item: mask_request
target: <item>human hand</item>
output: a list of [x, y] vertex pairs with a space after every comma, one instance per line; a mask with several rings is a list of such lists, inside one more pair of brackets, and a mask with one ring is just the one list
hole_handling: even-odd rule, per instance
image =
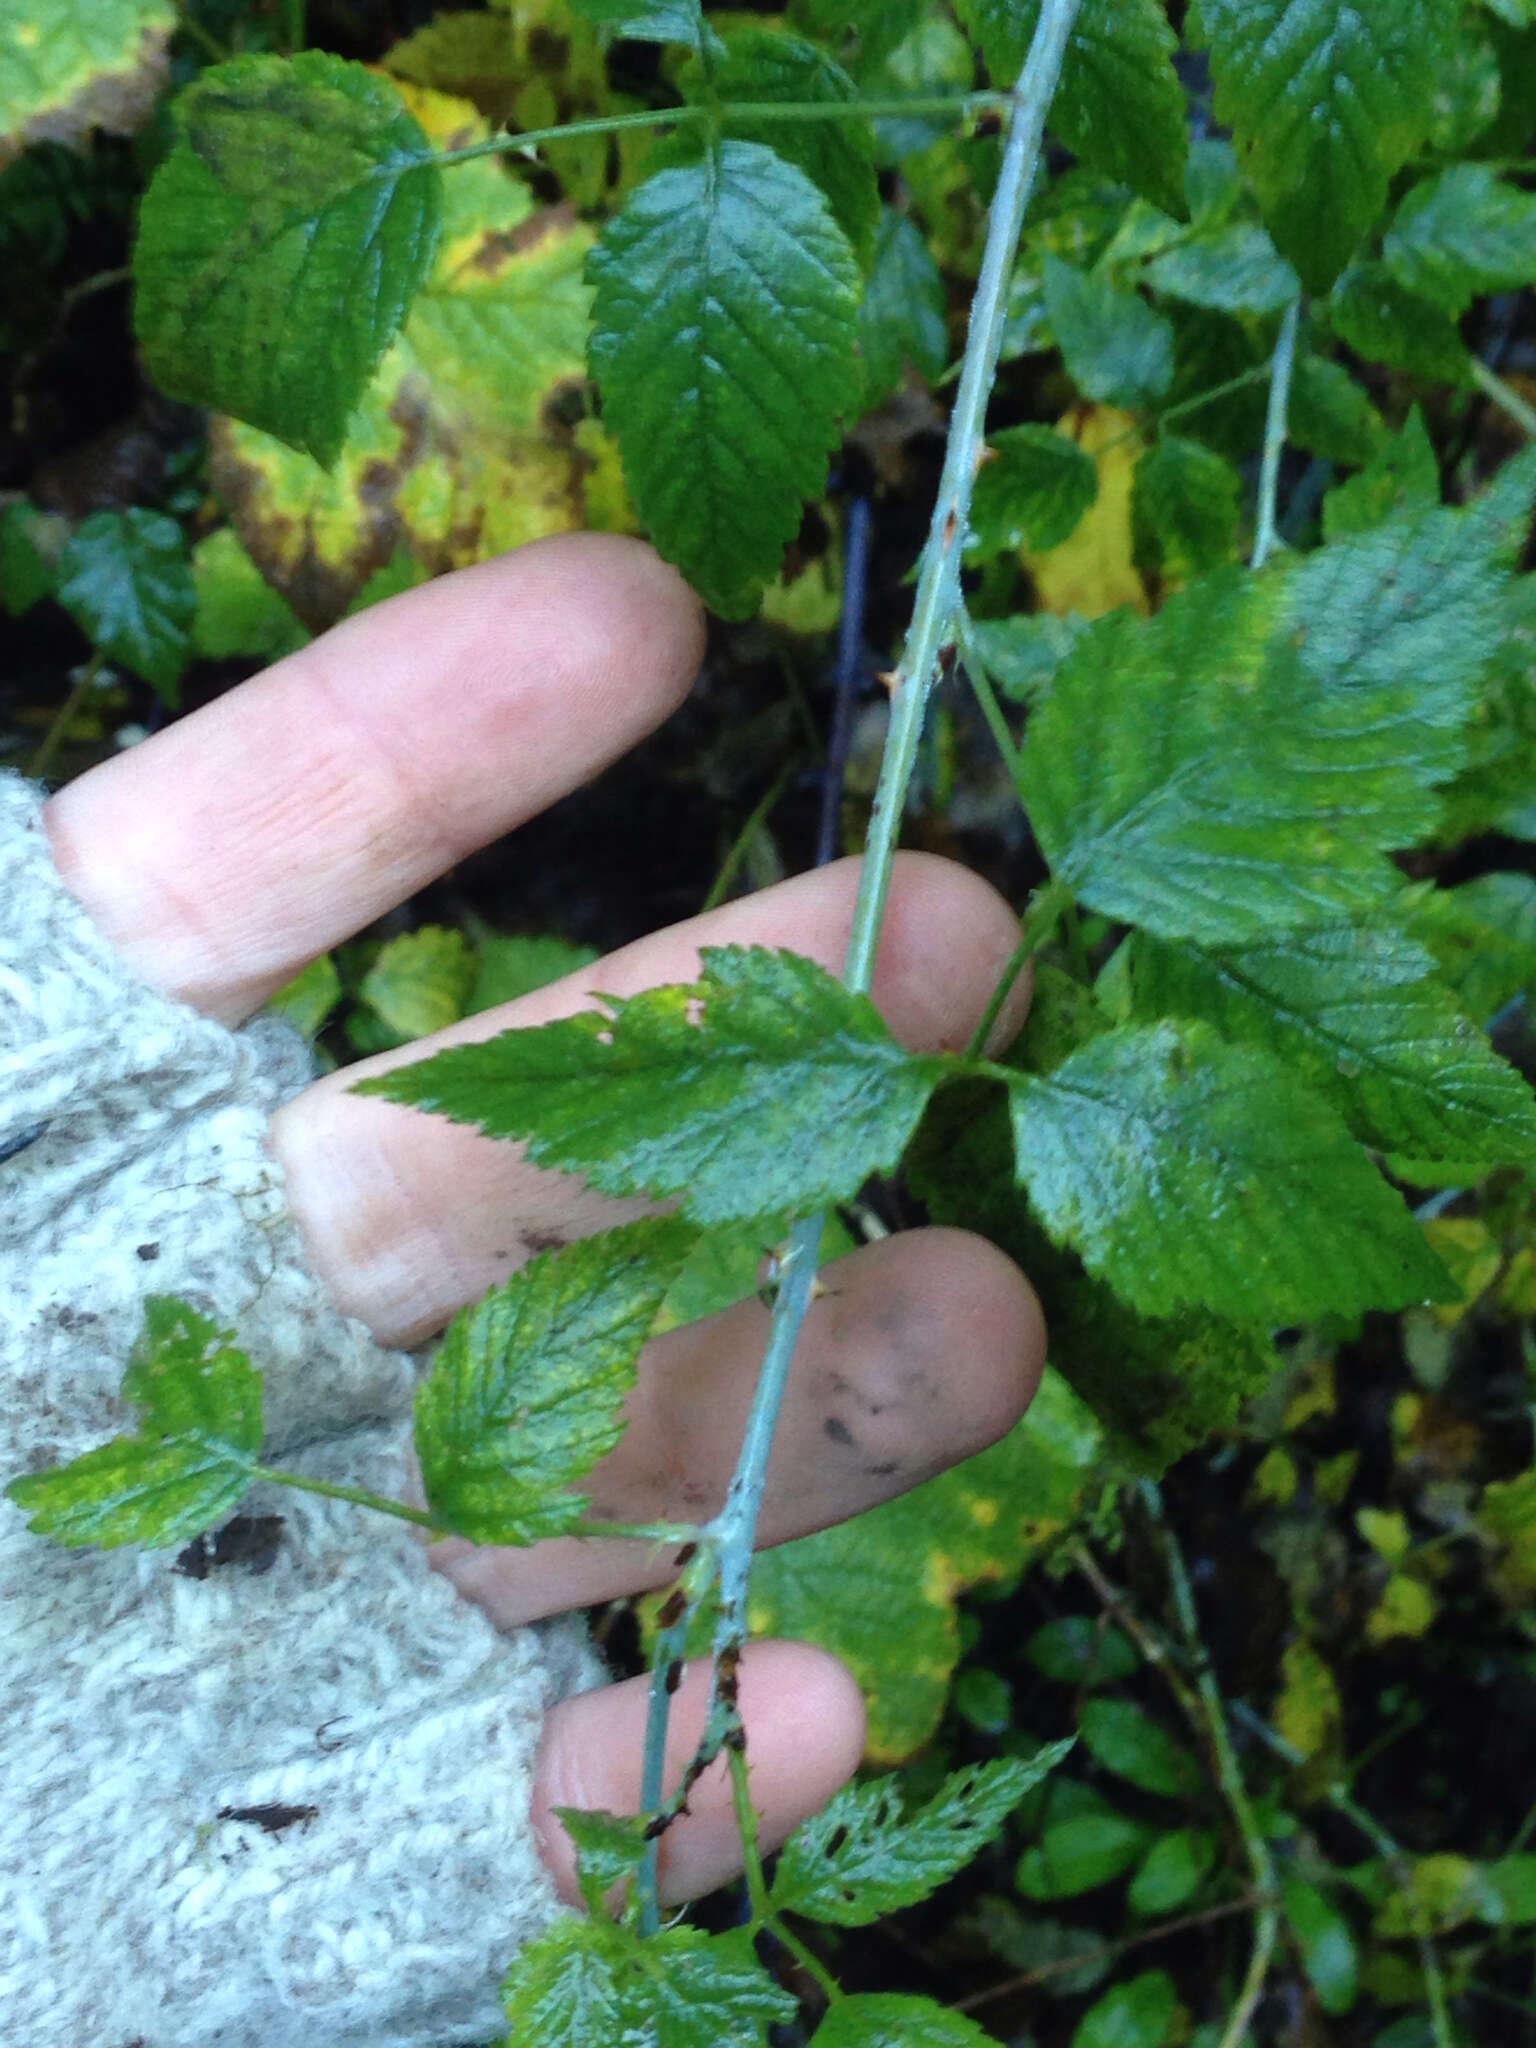
[[[225, 1022], [239, 1023], [301, 966], [603, 767], [669, 713], [688, 688], [701, 650], [697, 609], [678, 578], [637, 542], [581, 535], [544, 543], [425, 587], [352, 620], [242, 688], [64, 788], [47, 807], [46, 825], [64, 881], [147, 981]], [[544, 1242], [582, 1235], [634, 1213], [472, 1131], [348, 1092], [360, 1076], [434, 1048], [574, 1011], [597, 989], [620, 994], [694, 976], [701, 943], [785, 945], [840, 969], [859, 873], [849, 860], [630, 945], [595, 967], [417, 1046], [319, 1080], [277, 1112], [269, 1136], [314, 1267], [340, 1306], [388, 1346], [418, 1345]], [[1044, 1351], [1038, 1306], [1016, 1270], [982, 1240], [933, 1229], [867, 1247], [843, 1262], [806, 1324], [770, 1466], [762, 1540], [779, 1542], [855, 1514], [980, 1448], [1011, 1426], [1033, 1390]], [[764, 1316], [753, 1302], [654, 1342], [643, 1357], [625, 1439], [587, 1484], [604, 1519], [698, 1519], [718, 1506], [733, 1465], [761, 1352]], [[926, 856], [899, 857], [873, 994], [896, 1034], [914, 1049], [966, 1041], [1017, 938], [1012, 913], [977, 876]], [[741, 1696], [765, 1847], [821, 1806], [859, 1761], [864, 1721], [857, 1686], [836, 1660], [804, 1644], [760, 1643], [744, 1658]], [[566, 1899], [576, 1900], [570, 1848], [552, 1807], [636, 1808], [646, 1687], [640, 1679], [566, 1700], [548, 1715], [532, 1809], [546, 1863]], [[441, 1569], [502, 1628], [658, 1583], [668, 1565], [638, 1543], [561, 1539], [520, 1551], [437, 1545]], [[663, 1892], [681, 1899], [719, 1885], [739, 1867], [728, 1783], [712, 1770], [662, 1844]], [[673, 1777], [691, 1754], [703, 1711], [706, 1671], [686, 1676], [672, 1718]], [[1021, 1019], [1017, 997], [997, 1031], [1005, 1040]]]

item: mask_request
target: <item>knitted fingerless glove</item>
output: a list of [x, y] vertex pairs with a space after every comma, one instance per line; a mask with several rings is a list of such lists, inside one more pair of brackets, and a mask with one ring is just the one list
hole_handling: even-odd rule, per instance
[[[432, 2048], [484, 2042], [503, 2030], [496, 1985], [513, 1951], [558, 1910], [527, 1822], [533, 1761], [545, 1709], [599, 1674], [573, 1624], [500, 1634], [434, 1573], [410, 1528], [348, 1505], [275, 1489], [254, 1495], [241, 1512], [282, 1516], [274, 1554], [190, 1572], [173, 1551], [66, 1551], [32, 1535], [13, 1504], [0, 1500], [0, 2032], [10, 2048]], [[67, 1459], [134, 1427], [117, 1391], [148, 1293], [178, 1294], [235, 1336], [264, 1375], [270, 1453], [313, 1475], [401, 1495], [415, 1368], [335, 1310], [306, 1265], [263, 1134], [271, 1111], [311, 1077], [302, 1041], [271, 1019], [232, 1032], [139, 983], [64, 888], [50, 860], [35, 792], [14, 777], [0, 777], [0, 1481]]]

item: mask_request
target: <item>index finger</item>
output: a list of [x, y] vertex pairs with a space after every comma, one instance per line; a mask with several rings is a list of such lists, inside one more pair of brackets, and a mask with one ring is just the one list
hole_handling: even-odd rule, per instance
[[309, 960], [373, 920], [480, 846], [513, 828], [626, 751], [673, 710], [689, 687], [703, 649], [699, 606], [679, 576], [637, 540], [587, 533], [546, 540], [396, 597], [343, 624], [250, 682], [60, 790], [44, 815], [64, 881], [149, 982], [227, 1022], [247, 1016]]

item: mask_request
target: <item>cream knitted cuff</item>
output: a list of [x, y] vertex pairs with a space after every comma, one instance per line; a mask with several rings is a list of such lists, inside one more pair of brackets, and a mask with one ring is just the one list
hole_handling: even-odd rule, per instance
[[[569, 1623], [501, 1635], [432, 1571], [410, 1529], [355, 1508], [285, 1491], [253, 1496], [241, 1512], [282, 1517], [275, 1541], [248, 1559], [62, 1550], [31, 1535], [13, 1505], [0, 1501], [0, 2029], [9, 2048], [452, 2048], [502, 2031], [496, 1986], [511, 1953], [558, 1910], [527, 1822], [533, 1759], [546, 1707], [599, 1675], [581, 1633]], [[310, 1077], [302, 1041], [269, 1019], [233, 1033], [139, 983], [58, 880], [28, 785], [0, 776], [0, 1481], [75, 1455], [132, 1425], [116, 1394], [148, 1293], [176, 1293], [235, 1332], [264, 1375], [271, 1448], [313, 1474], [400, 1494], [414, 1367], [336, 1311], [306, 1267], [263, 1136], [270, 1111]]]

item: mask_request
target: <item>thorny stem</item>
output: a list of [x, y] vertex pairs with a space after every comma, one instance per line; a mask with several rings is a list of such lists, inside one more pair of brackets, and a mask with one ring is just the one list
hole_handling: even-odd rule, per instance
[[[912, 623], [894, 681], [891, 722], [877, 787], [845, 971], [848, 987], [866, 993], [871, 986], [897, 838], [929, 696], [940, 671], [939, 655], [959, 607], [961, 557], [985, 420], [1005, 323], [1007, 288], [1042, 145], [1045, 123], [1080, 0], [1044, 0], [1031, 48], [1011, 101], [1013, 111], [989, 224], [938, 497], [920, 569]], [[817, 1214], [796, 1224], [781, 1267], [768, 1341], [741, 1452], [724, 1507], [702, 1538], [716, 1556], [720, 1615], [715, 1635], [711, 1698], [703, 1740], [675, 1801], [740, 1722], [735, 1700], [735, 1664], [746, 1634], [746, 1595], [764, 1479], [789, 1368], [814, 1288], [824, 1218]], [[642, 1803], [647, 1810], [659, 1808], [670, 1694], [652, 1676]], [[642, 1925], [659, 1924], [653, 1855], [639, 1872]]]
[[[1154, 1484], [1143, 1482], [1140, 1492], [1160, 1526], [1175, 1611], [1195, 1666], [1195, 1681], [1221, 1788], [1243, 1841], [1261, 1906], [1256, 1917], [1253, 1948], [1248, 1971], [1217, 2048], [1235, 2048], [1243, 2039], [1267, 1978], [1279, 1931], [1278, 1885], [1269, 1846], [1253, 1810], [1230, 1737], [1225, 1708], [1201, 1634], [1181, 1548], [1173, 1531], [1163, 1520], [1160, 1495]], [[1281, 435], [1285, 425], [1281, 406]]]
[[1258, 510], [1251, 565], [1255, 571], [1263, 567], [1277, 542], [1277, 507], [1280, 465], [1288, 430], [1289, 397], [1299, 321], [1300, 299], [1291, 301], [1284, 313], [1271, 364], [1269, 395], [1259, 483]]
[[1471, 362], [1471, 373], [1478, 388], [1530, 437], [1536, 438], [1536, 410], [1500, 376], [1475, 356]]
[[726, 103], [719, 105], [698, 102], [593, 117], [544, 128], [499, 135], [472, 145], [422, 158], [422, 164], [441, 168], [491, 155], [522, 153], [550, 144], [626, 131], [701, 124], [749, 123], [754, 126], [862, 119], [953, 116], [959, 121], [1008, 106], [1013, 96], [1002, 91], [977, 91], [960, 95], [834, 101]]
[[758, 1817], [751, 1800], [749, 1770], [744, 1748], [738, 1743], [729, 1747], [729, 1766], [732, 1784], [733, 1804], [738, 1833], [742, 1845], [744, 1874], [754, 1924], [761, 1925], [773, 1918], [758, 1840]]

